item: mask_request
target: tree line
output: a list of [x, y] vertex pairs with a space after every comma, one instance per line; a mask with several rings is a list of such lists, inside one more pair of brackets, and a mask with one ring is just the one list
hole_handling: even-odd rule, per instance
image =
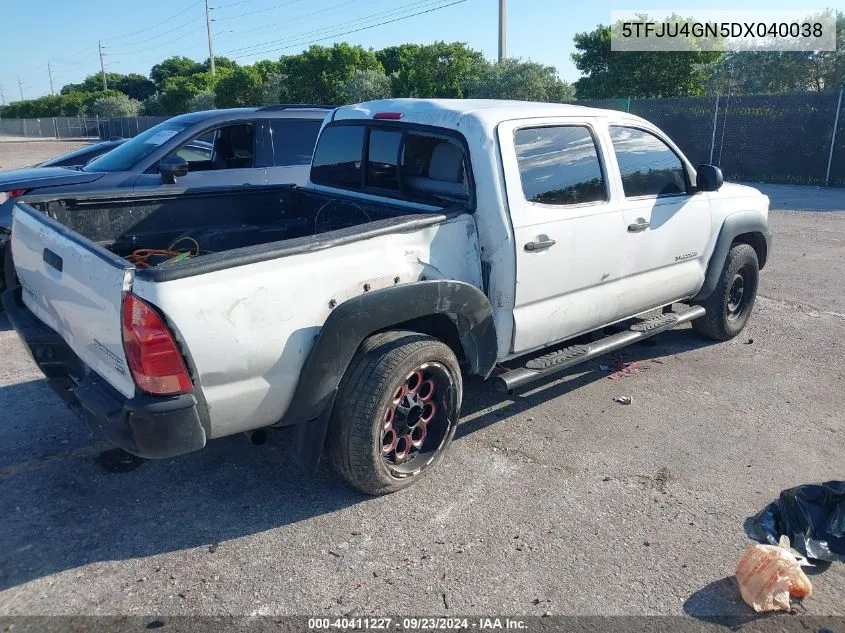
[[572, 59], [583, 76], [572, 85], [561, 79], [554, 67], [515, 58], [493, 63], [464, 43], [405, 44], [374, 50], [342, 42], [328, 47], [315, 45], [298, 54], [242, 66], [224, 56], [215, 58], [215, 74], [211, 74], [210, 61], [199, 62], [182, 56], [171, 57], [153, 66], [148, 77], [138, 74], [106, 73], [108, 88], [104, 90], [101, 73], [92, 74], [80, 83], [63, 85], [60, 94], [16, 102], [0, 108], [0, 117], [15, 118], [92, 115], [107, 117], [150, 115], [166, 116], [205, 109], [289, 103], [340, 104], [392, 97], [494, 98], [554, 102], [625, 97], [671, 97], [722, 93], [766, 94], [831, 91], [845, 86], [845, 13], [837, 13], [837, 52], [621, 52], [611, 53], [611, 27], [599, 25], [594, 31], [576, 34]]

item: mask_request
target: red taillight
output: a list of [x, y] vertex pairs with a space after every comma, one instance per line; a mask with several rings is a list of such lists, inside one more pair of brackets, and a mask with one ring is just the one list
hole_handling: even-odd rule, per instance
[[375, 114], [373, 118], [376, 120], [398, 120], [403, 117], [403, 113], [399, 112], [380, 112]]
[[154, 309], [131, 293], [126, 295], [123, 302], [122, 321], [123, 344], [129, 367], [136, 385], [145, 392], [157, 395], [174, 395], [192, 391], [192, 384], [183, 359], [170, 331]]
[[10, 198], [15, 198], [23, 195], [28, 191], [25, 189], [16, 189], [6, 192], [9, 199]]

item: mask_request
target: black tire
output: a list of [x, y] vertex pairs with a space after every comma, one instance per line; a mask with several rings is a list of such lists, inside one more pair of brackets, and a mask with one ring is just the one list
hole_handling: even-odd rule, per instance
[[692, 321], [692, 327], [697, 333], [717, 341], [726, 341], [738, 335], [744, 328], [752, 312], [758, 287], [759, 273], [759, 265], [756, 251], [748, 244], [738, 243], [731, 246], [715, 289], [707, 299], [697, 303], [705, 308], [707, 312], [705, 316]]
[[462, 396], [462, 380], [459, 365], [454, 353], [447, 345], [429, 336], [409, 331], [391, 331], [372, 336], [362, 344], [341, 381], [330, 421], [327, 445], [330, 461], [339, 474], [354, 488], [371, 495], [381, 495], [397, 491], [414, 483], [440, 461], [453, 437], [457, 426]]
[[2, 261], [0, 264], [0, 268], [2, 268], [2, 278], [0, 278], [0, 286], [2, 286], [4, 290], [12, 288], [18, 283], [12, 259], [10, 244], [8, 242], [2, 249]]

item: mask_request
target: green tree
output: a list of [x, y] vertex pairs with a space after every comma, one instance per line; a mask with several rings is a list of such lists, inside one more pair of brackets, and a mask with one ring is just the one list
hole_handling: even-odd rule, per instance
[[464, 43], [448, 43], [440, 41], [430, 45], [406, 44], [396, 47], [390, 47], [377, 52], [377, 57], [392, 80], [392, 91], [394, 96], [403, 97], [428, 97], [461, 98], [465, 96], [466, 86], [476, 83], [488, 65], [481, 52], [471, 49]]
[[611, 52], [611, 27], [599, 25], [596, 30], [588, 33], [579, 33], [574, 36], [576, 52], [571, 55], [576, 67], [585, 75], [575, 82], [577, 98], [608, 98], [629, 96], [644, 97], [664, 97], [698, 95], [704, 93], [704, 82], [709, 75], [708, 66], [720, 58], [723, 53], [702, 51], [688, 52]]
[[533, 62], [516, 59], [508, 59], [501, 62], [489, 65], [475, 83], [467, 86], [468, 96], [475, 98], [509, 99], [529, 101], [554, 102], [572, 101], [575, 97], [574, 87], [559, 78], [556, 68]]
[[280, 70], [289, 80], [289, 97], [293, 102], [331, 104], [342, 103], [346, 98], [344, 87], [357, 70], [383, 70], [374, 53], [358, 45], [354, 46], [347, 43], [339, 43], [329, 47], [313, 45], [301, 54], [280, 58]]
[[[60, 93], [64, 95], [73, 92], [97, 92], [103, 89], [101, 73], [96, 73], [87, 76], [82, 82], [74, 84], [70, 83], [62, 87]], [[117, 84], [127, 77], [120, 73], [106, 73], [107, 82], [110, 89], [115, 89]]]
[[[239, 66], [235, 60], [222, 56], [215, 56], [215, 68], [218, 72], [221, 69], [234, 69]], [[202, 62], [203, 71], [207, 71], [210, 72], [210, 59], [206, 57], [206, 61]]]
[[130, 98], [123, 93], [118, 96], [108, 96], [100, 97], [91, 104], [88, 109], [89, 114], [109, 118], [138, 116], [140, 109], [140, 102]]
[[122, 77], [113, 83], [110, 80], [109, 86], [123, 93], [129, 97], [138, 101], [142, 101], [156, 92], [156, 84], [152, 81], [142, 75], [135, 73], [131, 73]]
[[[288, 80], [287, 76], [279, 72], [269, 72], [264, 76], [262, 91], [261, 105], [271, 105], [291, 102], [288, 89]], [[261, 74], [261, 70], [257, 71]]]
[[238, 67], [218, 80], [214, 89], [215, 95], [215, 105], [222, 108], [253, 106], [262, 104], [264, 96], [264, 81], [261, 75], [254, 67]]
[[215, 108], [214, 99], [215, 101], [215, 95], [214, 91], [209, 89], [210, 90], [204, 90], [199, 92], [188, 101], [188, 111], [191, 112], [211, 110]]
[[190, 77], [176, 76], [167, 78], [164, 84], [164, 89], [160, 94], [160, 103], [166, 114], [174, 115], [187, 112], [189, 101], [201, 91], [192, 81]]
[[168, 113], [163, 102], [164, 100], [164, 96], [162, 92], [157, 92], [142, 101], [140, 105], [140, 115], [147, 116], [166, 116]]
[[32, 118], [62, 116], [77, 116], [86, 113], [97, 99], [108, 97], [126, 97], [122, 93], [112, 90], [104, 91], [100, 90], [95, 92], [72, 92], [62, 95], [50, 95], [34, 99], [17, 101], [10, 104], [4, 108], [2, 116], [8, 118]]
[[837, 16], [837, 51], [751, 51], [731, 52], [706, 67], [710, 75], [705, 84], [706, 90], [711, 93], [767, 94], [833, 91], [845, 86], [845, 13], [839, 12]]
[[207, 71], [206, 67], [202, 64], [183, 56], [173, 56], [153, 66], [150, 72], [150, 77], [160, 91], [165, 89], [166, 80], [177, 77], [189, 77]]
[[208, 72], [202, 72], [187, 76], [172, 76], [165, 80], [165, 86], [159, 100], [166, 114], [173, 115], [184, 113], [188, 111], [191, 100], [203, 91], [213, 90], [216, 79]]
[[359, 103], [372, 100], [387, 98], [391, 96], [391, 82], [389, 77], [381, 70], [357, 70], [343, 86], [345, 97], [344, 103]]

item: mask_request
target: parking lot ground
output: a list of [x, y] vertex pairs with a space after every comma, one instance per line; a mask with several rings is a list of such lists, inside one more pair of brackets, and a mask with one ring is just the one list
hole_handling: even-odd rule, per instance
[[[412, 488], [377, 500], [351, 492], [325, 465], [313, 476], [300, 473], [289, 461], [289, 433], [275, 432], [265, 446], [252, 446], [242, 435], [213, 441], [199, 453], [162, 461], [119, 463], [52, 394], [5, 321], [0, 330], [0, 614], [543, 614], [622, 615], [686, 614], [698, 618], [731, 615], [751, 621], [757, 617], [742, 601], [732, 575], [741, 553], [749, 544], [742, 522], [792, 485], [845, 478], [845, 191], [765, 187], [773, 202], [774, 247], [748, 329], [730, 343], [711, 344], [685, 328], [658, 336], [653, 345], [628, 349], [647, 371], [614, 382], [595, 362], [519, 395], [503, 398], [488, 385], [472, 380], [466, 390], [463, 422], [449, 454], [435, 472]], [[845, 564], [813, 571], [814, 594], [798, 608], [808, 615], [845, 615]], [[614, 403], [617, 395], [631, 395], [631, 406]]]
[[0, 170], [18, 169], [44, 161], [57, 155], [75, 150], [87, 145], [88, 141], [78, 139], [74, 140], [59, 141], [51, 139], [35, 140], [25, 140], [18, 137], [0, 137]]

